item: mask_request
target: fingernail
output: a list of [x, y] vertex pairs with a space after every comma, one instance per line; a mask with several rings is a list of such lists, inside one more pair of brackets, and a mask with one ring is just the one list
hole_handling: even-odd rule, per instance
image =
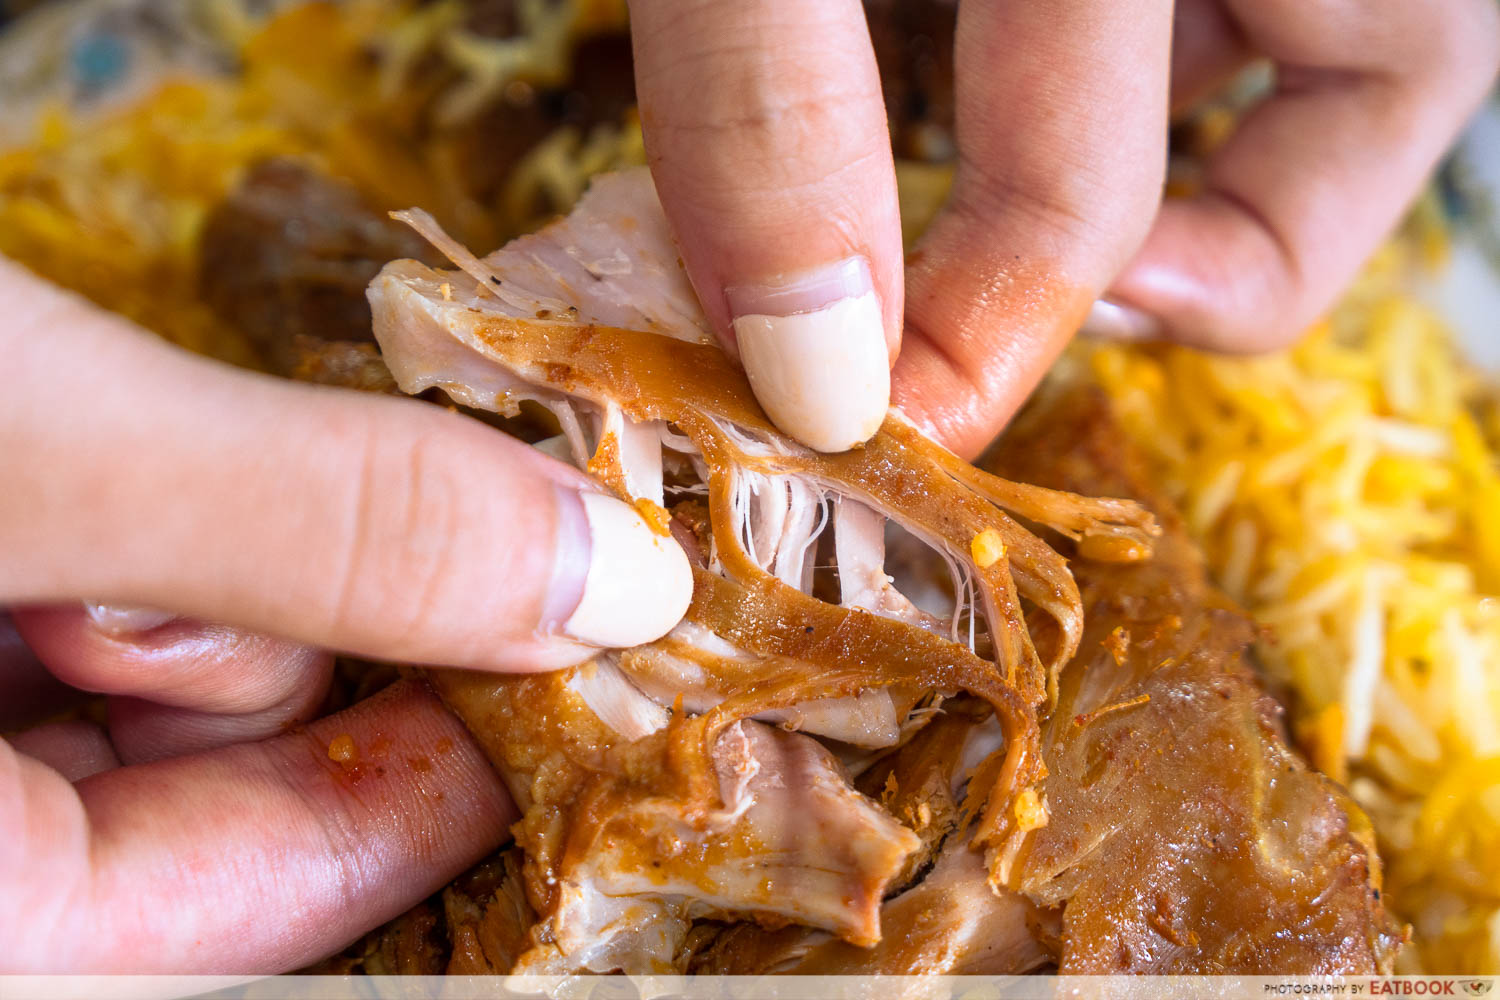
[[[559, 515], [557, 565], [544, 614], [544, 627], [586, 644], [612, 648], [630, 647], [657, 639], [673, 628], [686, 612], [692, 596], [693, 575], [686, 555], [669, 534], [658, 534], [632, 506], [603, 493], [579, 492], [557, 487]], [[573, 567], [588, 566], [581, 587]]]
[[1159, 339], [1162, 335], [1162, 327], [1157, 319], [1134, 307], [1102, 298], [1095, 302], [1080, 328], [1080, 333], [1086, 336], [1130, 342], [1139, 342]]
[[856, 256], [831, 266], [753, 286], [737, 286], [726, 290], [740, 356], [755, 395], [773, 422], [784, 432], [820, 452], [838, 452], [868, 440], [883, 423], [890, 401], [890, 369], [880, 304], [872, 284], [867, 261]]
[[83, 606], [90, 619], [100, 630], [115, 635], [123, 635], [148, 632], [164, 625], [176, 618], [174, 614], [154, 609], [121, 605], [113, 605], [96, 602], [84, 601]]

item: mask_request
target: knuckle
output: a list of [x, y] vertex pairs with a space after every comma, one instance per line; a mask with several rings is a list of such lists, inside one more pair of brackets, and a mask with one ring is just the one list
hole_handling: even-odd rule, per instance
[[648, 130], [677, 148], [692, 150], [692, 157], [676, 157], [667, 165], [698, 181], [707, 194], [726, 186], [753, 195], [779, 195], [789, 187], [833, 188], [833, 177], [890, 159], [884, 115], [867, 114], [869, 97], [855, 89], [834, 92], [791, 94], [732, 102], [732, 106], [682, 116], [648, 118]]
[[690, 15], [675, 19], [671, 35], [647, 46], [637, 70], [643, 126], [650, 147], [670, 146], [673, 160], [687, 159], [730, 174], [737, 180], [747, 173], [776, 173], [794, 168], [805, 174], [827, 171], [828, 165], [859, 157], [878, 141], [888, 144], [885, 107], [868, 40], [860, 33], [831, 29], [811, 36], [806, 32], [757, 24], [738, 26], [731, 37], [723, 24], [694, 27]]
[[446, 433], [417, 420], [393, 434], [367, 435], [360, 448], [350, 490], [348, 528], [333, 590], [338, 596], [333, 609], [333, 629], [375, 634], [381, 641], [406, 649], [419, 640], [424, 624], [451, 593], [451, 571], [459, 563], [465, 493], [461, 472]]
[[1092, 181], [1016, 177], [978, 161], [960, 157], [960, 181], [949, 204], [953, 212], [970, 226], [998, 233], [1026, 233], [1031, 240], [1041, 239], [1056, 247], [1058, 262], [1081, 275], [1094, 275], [1101, 283], [1114, 273], [1146, 235], [1157, 206], [1159, 190], [1141, 184], [1138, 190], [1115, 190], [1107, 198], [1095, 193]]

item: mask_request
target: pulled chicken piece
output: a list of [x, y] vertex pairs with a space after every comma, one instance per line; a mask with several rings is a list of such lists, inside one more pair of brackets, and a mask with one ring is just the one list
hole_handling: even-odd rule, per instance
[[[418, 211], [398, 214], [459, 267], [445, 272], [410, 259], [388, 264], [368, 289], [378, 343], [399, 388], [414, 395], [436, 387], [461, 405], [510, 416], [527, 400], [553, 413], [560, 435], [548, 444], [624, 499], [650, 511], [706, 498], [709, 523], [685, 623], [664, 639], [630, 651], [605, 651], [590, 665], [547, 680], [435, 675], [440, 692], [486, 746], [525, 811], [517, 832], [538, 924], [518, 970], [651, 972], [681, 968], [688, 922], [697, 917], [805, 924], [861, 947], [879, 942], [879, 902], [922, 840], [857, 790], [815, 736], [869, 749], [893, 746], [917, 732], [940, 700], [965, 692], [987, 705], [1002, 734], [964, 792], [964, 840], [985, 852], [981, 867], [996, 888], [1010, 882], [1009, 860], [1046, 817], [1035, 788], [1046, 772], [1039, 751], [1039, 718], [1084, 630], [1078, 592], [1063, 558], [1015, 519], [1024, 516], [1115, 559], [1145, 559], [1158, 528], [1134, 502], [1091, 499], [1004, 481], [969, 466], [927, 439], [896, 412], [866, 446], [837, 456], [814, 453], [778, 434], [756, 403], [744, 377], [714, 341], [678, 259], [647, 171], [600, 176], [570, 216], [479, 260]], [[887, 522], [923, 542], [954, 577], [950, 606], [923, 610], [879, 577]], [[815, 597], [818, 555], [831, 542], [841, 602]], [[981, 559], [973, 542], [981, 536], [995, 543]]]

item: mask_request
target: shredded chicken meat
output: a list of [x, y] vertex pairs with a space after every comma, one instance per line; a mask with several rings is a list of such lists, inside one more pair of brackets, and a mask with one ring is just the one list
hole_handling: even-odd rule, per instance
[[[1195, 736], [1230, 739], [1253, 796], [1201, 829], [1209, 862], [1228, 840], [1252, 846], [1235, 857], [1262, 875], [1239, 891], [1307, 903], [1320, 892], [1371, 893], [1368, 847], [1348, 833], [1350, 807], [1285, 749], [1239, 655], [1248, 626], [1207, 591], [1198, 565], [1178, 559], [1154, 570], [1198, 582], [1171, 592], [1181, 610], [1141, 604], [1158, 625], [1175, 616], [1198, 623], [1171, 647], [1194, 683], [1228, 685], [1236, 714], [1194, 715], [1170, 690], [1176, 674], [1142, 657], [1109, 672], [1096, 651], [1095, 624], [1065, 559], [1036, 530], [1109, 576], [1112, 598], [1127, 603], [1161, 531], [1145, 506], [1001, 480], [943, 451], [894, 411], [867, 446], [841, 455], [817, 455], [777, 433], [756, 404], [743, 376], [717, 346], [680, 264], [647, 172], [601, 176], [571, 215], [480, 260], [414, 210], [400, 215], [459, 268], [446, 272], [409, 259], [388, 264], [368, 289], [380, 351], [401, 391], [440, 389], [461, 405], [514, 417], [525, 402], [551, 412], [558, 434], [538, 446], [575, 464], [675, 532], [695, 563], [695, 594], [685, 621], [664, 639], [552, 675], [511, 677], [432, 671], [432, 684], [481, 741], [524, 813], [516, 828], [521, 894], [496, 893], [509, 928], [525, 913], [526, 947], [490, 969], [520, 973], [751, 971], [1007, 972], [1060, 960], [1066, 969], [1185, 968], [1243, 930], [1228, 918], [1244, 902], [1203, 903], [1223, 866], [1155, 882], [1135, 925], [1104, 926], [1135, 889], [1113, 872], [1157, 857], [1121, 845], [1152, 842], [1146, 813], [1170, 823], [1182, 810], [1164, 798], [1205, 784], [1153, 778], [1152, 726], [1200, 725]], [[1277, 954], [1310, 967], [1374, 968], [1390, 948], [1377, 902], [1337, 923], [1301, 912], [1300, 945]], [[896, 562], [945, 570], [948, 588], [899, 589], [888, 571]], [[1315, 873], [1305, 889], [1287, 890], [1293, 864]], [[1273, 814], [1283, 834], [1244, 840]], [[1135, 936], [1153, 933], [1171, 945], [1144, 950]], [[1339, 928], [1367, 946], [1333, 945]], [[1205, 657], [1225, 676], [1205, 680]], [[1212, 968], [1237, 967], [1220, 950]], [[1121, 746], [1095, 744], [1118, 729]], [[1127, 748], [1139, 766], [1116, 766]], [[975, 558], [982, 537], [993, 558]]]

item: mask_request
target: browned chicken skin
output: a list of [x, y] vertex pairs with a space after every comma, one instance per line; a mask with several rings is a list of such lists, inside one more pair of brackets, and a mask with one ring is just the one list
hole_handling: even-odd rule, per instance
[[800, 927], [771, 931], [744, 924], [718, 930], [693, 959], [695, 971], [725, 974], [1017, 974], [1054, 964], [1062, 974], [1388, 973], [1401, 936], [1381, 905], [1373, 851], [1364, 817], [1337, 785], [1313, 771], [1287, 747], [1278, 705], [1260, 689], [1246, 654], [1255, 627], [1206, 580], [1201, 558], [1095, 391], [1073, 387], [1034, 404], [985, 462], [1003, 474], [1059, 489], [1133, 497], [1155, 510], [1166, 528], [1151, 562], [1129, 566], [1074, 560], [1085, 607], [1085, 634], [1079, 652], [1061, 674], [1059, 703], [1042, 728], [1049, 824], [1031, 834], [1016, 858], [1013, 891], [991, 892], [981, 866], [959, 833], [966, 742], [983, 729], [982, 710], [961, 703], [863, 776], [860, 783], [924, 838], [922, 878], [884, 904], [881, 944], [865, 950]]
[[1077, 560], [1072, 564], [1085, 604], [1085, 633], [1077, 656], [1062, 674], [1059, 706], [1042, 726], [1050, 823], [1030, 838], [1018, 858], [1016, 887], [1040, 904], [1064, 906], [1059, 969], [1065, 973], [1387, 973], [1402, 935], [1382, 908], [1372, 834], [1365, 817], [1337, 785], [1313, 770], [1287, 746], [1281, 707], [1262, 691], [1246, 652], [1255, 632], [1252, 621], [1209, 583], [1198, 551], [1095, 392], [1075, 388], [1037, 404], [1004, 436], [985, 464], [1014, 477], [1052, 487], [1133, 497], [1155, 510], [1164, 527], [1153, 561], [1128, 567]]

